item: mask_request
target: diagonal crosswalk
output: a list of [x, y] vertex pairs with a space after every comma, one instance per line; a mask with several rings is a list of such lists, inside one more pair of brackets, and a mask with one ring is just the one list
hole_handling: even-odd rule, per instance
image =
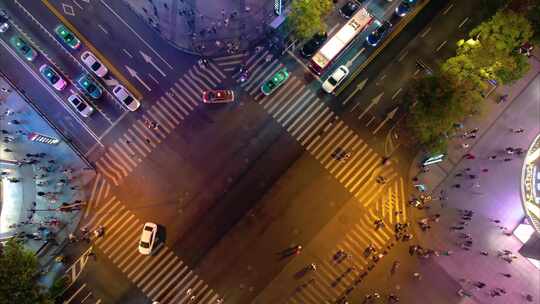
[[[93, 204], [92, 215], [85, 226], [91, 231], [101, 225], [106, 229], [104, 235], [94, 241], [94, 248], [101, 251], [149, 298], [162, 304], [173, 303], [201, 303], [216, 304], [222, 301], [217, 293], [212, 289], [192, 270], [170, 250], [167, 246], [162, 244], [155, 255], [151, 256], [140, 255], [137, 248], [143, 224], [132, 212], [126, 209], [125, 205], [114, 196], [105, 197], [97, 194], [92, 196], [102, 198]], [[95, 193], [104, 192], [101, 188], [105, 187], [103, 181], [96, 181], [93, 188]], [[98, 175], [95, 179], [104, 179]]]
[[[293, 76], [270, 96], [264, 96], [260, 91], [260, 87], [271, 75], [284, 66], [276, 59], [271, 58], [272, 55], [265, 51], [251, 55], [245, 62], [250, 75], [249, 79], [239, 85], [248, 93], [292, 136], [331, 174], [366, 207], [376, 203], [376, 199], [385, 192], [394, 179], [398, 178], [398, 174], [394, 170], [393, 166], [383, 166], [381, 162], [382, 157], [372, 149], [351, 129], [313, 92], [307, 89], [303, 80]], [[402, 191], [394, 191], [392, 199], [392, 212], [401, 210], [405, 199]], [[382, 177], [387, 182], [378, 184], [377, 179]], [[232, 77], [239, 77], [238, 73], [234, 73]]]
[[[351, 226], [345, 234], [341, 238], [333, 249], [322, 256], [320, 261], [317, 264], [317, 271], [312, 273], [310, 279], [305, 283], [296, 288], [286, 302], [288, 303], [305, 304], [335, 303], [337, 299], [345, 296], [361, 283], [361, 276], [372, 264], [374, 268], [375, 263], [371, 257], [366, 257], [362, 255], [365, 249], [370, 245], [376, 248], [379, 253], [385, 252], [392, 241], [393, 233], [390, 227], [387, 226], [374, 230], [373, 222], [378, 218], [374, 213], [370, 212], [363, 215], [360, 221]], [[338, 250], [342, 250], [349, 254], [347, 258], [339, 263], [334, 260], [334, 255]]]
[[[194, 66], [167, 91], [158, 101], [144, 112], [142, 116], [137, 120], [111, 145], [107, 148], [102, 156], [96, 162], [96, 167], [100, 173], [117, 186], [169, 135], [201, 102], [201, 95], [203, 90], [217, 87], [226, 77], [217, 64], [210, 62], [206, 67]], [[157, 127], [149, 127], [146, 121], [157, 122]]]

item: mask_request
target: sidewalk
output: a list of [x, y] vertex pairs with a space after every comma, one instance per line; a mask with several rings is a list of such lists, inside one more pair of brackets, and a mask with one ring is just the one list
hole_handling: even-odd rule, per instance
[[[524, 215], [520, 194], [520, 182], [523, 157], [505, 154], [505, 148], [509, 147], [526, 149], [540, 130], [540, 52], [536, 49], [535, 56], [531, 58], [531, 69], [525, 77], [509, 87], [500, 87], [486, 99], [485, 113], [480, 116], [471, 117], [464, 122], [463, 132], [478, 128], [476, 139], [467, 139], [456, 138], [450, 141], [448, 155], [444, 161], [438, 164], [429, 166], [429, 171], [425, 173], [419, 172], [419, 167], [425, 155], [418, 155], [410, 170], [411, 181], [415, 176], [419, 180], [413, 183], [426, 185], [426, 192], [434, 197], [429, 214], [441, 213], [441, 222], [433, 224], [429, 232], [422, 232], [415, 223], [418, 219], [427, 216], [425, 211], [414, 209], [414, 224], [421, 245], [436, 250], [450, 250], [456, 252], [449, 258], [436, 260], [442, 268], [457, 280], [463, 279], [485, 282], [488, 286], [481, 291], [473, 291], [472, 299], [478, 303], [524, 303], [523, 293], [532, 294], [536, 302], [540, 297], [540, 274], [533, 264], [517, 252], [522, 245], [520, 241], [512, 235], [507, 235], [502, 232], [511, 232], [522, 222]], [[461, 232], [470, 233], [474, 242], [471, 251], [462, 250], [456, 243], [464, 241], [448, 228], [457, 224], [461, 219], [456, 209], [466, 209], [474, 211], [473, 220]], [[497, 250], [510, 250], [520, 257], [510, 264], [496, 257]], [[494, 287], [506, 288], [508, 295], [492, 299], [488, 293]], [[501, 103], [496, 103], [502, 94], [508, 94], [508, 101]], [[511, 133], [510, 128], [524, 128], [524, 132], [520, 134]], [[462, 156], [467, 153], [474, 155], [475, 159], [467, 159]], [[511, 273], [512, 279], [504, 278], [500, 273]], [[470, 145], [466, 150], [460, 145], [465, 142]], [[480, 251], [487, 251], [489, 256], [480, 255]], [[462, 285], [464, 289], [471, 288], [462, 281]], [[501, 223], [493, 223], [494, 218]], [[496, 154], [495, 160], [489, 158]], [[504, 162], [505, 158], [512, 159]]]
[[70, 204], [77, 200], [85, 201], [85, 193], [81, 189], [94, 175], [93, 171], [85, 170], [86, 164], [71, 149], [65, 142], [53, 145], [28, 140], [28, 134], [34, 132], [59, 139], [61, 138], [26, 102], [4, 79], [0, 78], [0, 88], [4, 88], [0, 97], [0, 130], [2, 134], [2, 141], [0, 145], [0, 168], [2, 175], [0, 179], [1, 190], [0, 239], [3, 240], [18, 235], [24, 240], [24, 246], [37, 254], [41, 268], [47, 269], [49, 264], [60, 252], [67, 241], [68, 235], [77, 228], [81, 212], [61, 212], [57, 210], [64, 203]]

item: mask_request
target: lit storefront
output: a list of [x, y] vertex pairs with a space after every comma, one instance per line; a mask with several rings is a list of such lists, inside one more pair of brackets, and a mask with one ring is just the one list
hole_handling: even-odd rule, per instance
[[540, 250], [537, 249], [540, 247], [540, 161], [540, 133], [533, 141], [526, 154], [522, 170], [521, 189], [522, 202], [525, 214], [528, 218], [513, 231], [515, 236], [525, 244], [520, 251], [521, 254], [530, 258], [532, 262], [538, 266], [540, 263]]

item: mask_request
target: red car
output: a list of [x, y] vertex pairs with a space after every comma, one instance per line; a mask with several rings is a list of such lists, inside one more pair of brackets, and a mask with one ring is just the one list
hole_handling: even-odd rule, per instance
[[202, 96], [204, 104], [205, 103], [224, 103], [233, 102], [234, 100], [234, 92], [231, 90], [206, 90], [208, 91], [203, 91], [203, 96]]

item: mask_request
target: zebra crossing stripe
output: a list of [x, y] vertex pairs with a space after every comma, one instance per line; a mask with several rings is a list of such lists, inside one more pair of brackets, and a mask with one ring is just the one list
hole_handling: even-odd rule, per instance
[[116, 175], [117, 174], [115, 171], [111, 172], [108, 170], [110, 170], [107, 165], [103, 160], [103, 157], [97, 161], [96, 162], [96, 166], [99, 171], [113, 181], [113, 182], [117, 187], [119, 184], [118, 179]]
[[[352, 141], [350, 137], [354, 138], [356, 136], [353, 131], [347, 128], [343, 128], [340, 132], [335, 138], [334, 136], [334, 140], [340, 140], [335, 144], [333, 144], [333, 142], [325, 148], [325, 150], [329, 148], [331, 149], [335, 147], [336, 149], [339, 148], [344, 151], [346, 151], [347, 147], [342, 145], [347, 141], [348, 142]], [[323, 158], [319, 161], [323, 164], [329, 160], [332, 156], [332, 155], [333, 154], [328, 152], [333, 151], [329, 149], [327, 154], [326, 152], [320, 156]], [[346, 133], [341, 136], [341, 135], [344, 131]], [[332, 145], [332, 147], [329, 146]]]
[[[294, 88], [300, 85], [300, 82], [296, 81], [297, 80], [293, 78], [291, 81], [287, 82], [283, 85], [281, 90], [278, 90], [275, 94], [270, 97], [266, 99], [261, 101], [259, 104], [263, 104], [263, 110], [264, 108], [270, 115], [274, 111], [268, 110], [268, 107], [273, 106], [274, 102], [277, 100], [282, 98], [284, 94], [288, 92], [289, 91], [288, 89], [289, 87]], [[265, 100], [264, 104], [263, 103]]]
[[[116, 200], [116, 197], [112, 196], [109, 200], [102, 205], [95, 213], [91, 219], [87, 222], [86, 227], [91, 227], [94, 221], [102, 218], [107, 214], [111, 212], [117, 208], [120, 203], [120, 202]], [[104, 212], [104, 214], [101, 213]]]
[[[296, 128], [292, 134], [294, 137], [296, 133], [302, 130], [303, 127], [309, 120], [310, 122], [297, 137], [300, 140], [302, 140], [301, 143], [304, 147], [308, 142], [314, 133], [315, 135], [318, 128], [312, 128], [316, 123], [318, 127], [318, 125], [326, 122], [329, 118], [333, 116], [333, 113], [326, 107], [323, 108], [323, 111], [319, 111], [323, 105], [321, 102], [314, 112]], [[312, 145], [316, 141], [312, 141], [305, 149], [309, 151]], [[306, 133], [311, 130], [313, 131], [308, 136], [304, 137]], [[318, 115], [315, 119], [311, 120], [311, 117], [318, 113]]]
[[[159, 105], [161, 109], [162, 107], [164, 112], [171, 111], [170, 116], [175, 118], [175, 123], [179, 125], [180, 124], [180, 120], [184, 120], [184, 115], [188, 115], [187, 111], [183, 114], [179, 112], [179, 110], [183, 112], [186, 111], [180, 105], [171, 100], [172, 98], [170, 97], [161, 97], [161, 102], [156, 104]], [[173, 106], [174, 103], [177, 107]], [[178, 119], [176, 119], [177, 116]], [[171, 101], [169, 102], [170, 99]]]
[[[128, 151], [130, 157], [128, 158], [133, 162], [135, 162], [134, 158], [137, 156], [136, 154], [131, 147], [131, 146], [126, 143], [125, 140], [121, 140], [122, 138], [122, 137], [115, 143], [123, 150], [127, 150], [127, 153]], [[138, 163], [142, 161], [139, 157], [135, 160], [138, 162], [133, 165], [136, 167]]]
[[[125, 212], [122, 218], [126, 216], [128, 216], [124, 221], [123, 219], [122, 223], [116, 231], [109, 236], [108, 235], [106, 240], [110, 240], [114, 239], [115, 236], [119, 236], [125, 234], [125, 230], [121, 229], [123, 228], [134, 218], [134, 214], [133, 214], [129, 212]], [[102, 247], [102, 249], [104, 253], [108, 253], [110, 250], [114, 248], [114, 247], [110, 245], [114, 245], [114, 242], [109, 242]], [[108, 230], [112, 230], [111, 227], [108, 227]], [[134, 223], [136, 224], [137, 220], [135, 219]]]
[[150, 110], [143, 114], [141, 118], [145, 120], [145, 122], [141, 122], [144, 126], [146, 132], [151, 135], [155, 136], [156, 139], [159, 144], [161, 141], [161, 139], [165, 139], [167, 134], [163, 132], [162, 128], [159, 127], [155, 128], [150, 128], [146, 123], [146, 121], [155, 121], [157, 123], [161, 125], [162, 122], [158, 119], [157, 119], [152, 115], [151, 114], [152, 109], [150, 109]]
[[329, 137], [330, 141], [315, 155], [315, 158], [321, 161], [321, 159], [326, 153], [330, 153], [336, 150], [338, 148], [334, 146], [334, 142], [340, 138], [345, 131], [348, 131], [348, 128], [344, 127], [345, 128], [340, 128], [336, 136]]
[[99, 174], [98, 172], [93, 181], [93, 184], [89, 199], [88, 200], [88, 204], [85, 208], [83, 218], [87, 218], [91, 209], [93, 209], [94, 204], [96, 204], [97, 199], [99, 195], [103, 189], [102, 187], [99, 188], [99, 192], [96, 193], [98, 186], [99, 185], [100, 185], [102, 180], [100, 172]]
[[[350, 150], [351, 151], [351, 155], [350, 159], [345, 162], [343, 162], [337, 163], [337, 161], [333, 162], [337, 165], [335, 165], [331, 168], [330, 173], [337, 177], [337, 175], [333, 173], [339, 168], [343, 170], [348, 167], [352, 164], [354, 163], [360, 152], [357, 149], [361, 146], [366, 146], [361, 139], [356, 136], [356, 133], [355, 136], [356, 137], [354, 141], [350, 141], [348, 145], [354, 142], [354, 144]], [[345, 149], [348, 150], [350, 146], [346, 146]]]
[[[295, 96], [292, 102], [288, 103], [283, 103], [282, 107], [275, 112], [276, 118], [277, 116], [277, 120], [283, 127], [287, 127], [283, 120], [288, 117], [292, 119], [291, 112], [294, 109], [298, 110], [303, 109], [306, 103], [310, 101], [308, 97], [304, 94], [308, 92], [306, 90], [304, 93], [299, 96]], [[300, 94], [303, 91], [299, 90], [298, 90]], [[284, 113], [282, 112], [285, 111]]]
[[110, 165], [111, 167], [115, 167], [121, 171], [122, 175], [124, 175], [119, 178], [121, 179], [126, 176], [127, 176], [130, 171], [131, 173], [131, 167], [126, 163], [124, 158], [120, 155], [119, 156], [119, 151], [116, 151], [115, 145], [111, 145], [108, 150], [108, 151], [104, 156], [109, 159]]
[[[369, 181], [371, 177], [372, 172], [373, 168], [377, 165], [375, 161], [378, 157], [375, 153], [370, 153], [374, 151], [370, 149], [369, 148], [368, 154], [369, 152], [369, 158], [363, 163], [362, 164], [360, 168], [354, 172], [355, 174], [349, 178], [349, 180], [345, 185], [345, 187], [351, 191], [356, 188], [363, 179], [367, 176]], [[365, 174], [361, 176], [363, 177], [358, 178], [359, 175], [364, 172]]]
[[[174, 284], [183, 274], [188, 268], [188, 267], [184, 265], [184, 266], [181, 270], [176, 272], [174, 277], [169, 280], [168, 284], [163, 287], [159, 292], [158, 294], [153, 297], [156, 299], [160, 299], [162, 298], [164, 293], [168, 291], [171, 292], [172, 292], [172, 284]], [[180, 265], [182, 265], [182, 262], [180, 262]], [[165, 297], [167, 296], [166, 294]]]
[[188, 71], [188, 75], [191, 76], [190, 80], [200, 85], [200, 88], [205, 88], [209, 86], [204, 82], [194, 73], [193, 69], [191, 69]]
[[127, 136], [129, 135], [125, 135], [128, 140], [133, 143], [135, 142], [139, 143], [133, 145], [140, 153], [146, 157], [147, 155], [146, 153], [142, 152], [143, 151], [139, 148], [142, 147], [149, 153], [152, 151], [142, 139], [130, 128], [129, 130], [128, 128], [128, 132], [132, 137]]
[[[122, 268], [120, 269], [125, 269], [125, 272], [127, 272], [127, 277], [133, 281], [135, 279], [134, 278], [138, 277], [143, 274], [155, 263], [159, 260], [162, 260], [164, 256], [165, 256], [171, 252], [168, 250], [160, 250], [154, 257], [154, 258], [149, 261], [147, 260], [149, 259], [142, 259], [142, 261], [138, 263], [134, 263], [135, 267], [131, 269], [132, 264], [133, 263], [129, 263]], [[128, 272], [130, 269], [132, 271]], [[141, 256], [142, 258], [142, 255], [138, 255]], [[134, 261], [135, 259], [131, 260]]]
[[[204, 83], [203, 79], [207, 81], [206, 82], [210, 84], [210, 87], [214, 88], [218, 85], [216, 84], [218, 83], [214, 82], [214, 79], [210, 79], [202, 70], [198, 69], [194, 71], [194, 77], [196, 77]], [[216, 81], [219, 82], [219, 79]], [[210, 73], [209, 75], [211, 75]]]
[[[291, 133], [294, 137], [296, 135], [294, 135], [297, 131], [297, 130], [301, 129], [304, 124], [311, 120], [311, 119], [319, 110], [323, 105], [322, 103], [312, 102], [308, 108], [305, 113], [309, 115], [308, 116], [305, 120], [301, 120], [302, 116], [300, 116], [296, 117], [292, 123], [287, 127], [287, 132]], [[299, 122], [301, 122], [300, 126], [293, 131], [295, 132], [291, 132]], [[314, 107], [316, 108], [312, 109], [310, 109]]]
[[[164, 280], [173, 270], [174, 272], [179, 265], [180, 267], [179, 263], [176, 263], [178, 259], [175, 255], [173, 258], [169, 260], [168, 264], [166, 266], [162, 267], [160, 272], [152, 276], [147, 276], [147, 278], [153, 278], [149, 282], [142, 287], [143, 292], [150, 296], [154, 295], [152, 291], [159, 287], [160, 283], [156, 286], [154, 286], [157, 282], [158, 278]], [[164, 278], [163, 276], [164, 272], [166, 276]], [[153, 289], [151, 288], [154, 287]]]
[[185, 103], [192, 112], [194, 110], [193, 106], [197, 106], [197, 104], [196, 100], [201, 97], [201, 92], [197, 93], [187, 84], [183, 78], [181, 78], [173, 85], [177, 88], [171, 88], [171, 89], [177, 96], [181, 96], [183, 95], [189, 102], [190, 103]]
[[[282, 103], [287, 103], [288, 100], [292, 99], [301, 92], [298, 89], [301, 85], [300, 81], [291, 81], [291, 87], [290, 85], [291, 90], [286, 90], [287, 86], [282, 87], [285, 89], [279, 91], [271, 101], [265, 105], [271, 107], [266, 109], [270, 114], [276, 117], [275, 113], [277, 107]], [[292, 95], [288, 95], [291, 94], [292, 92]]]
[[[195, 101], [191, 100], [192, 98], [187, 94], [183, 92], [182, 93], [178, 92], [175, 88], [171, 88], [171, 90], [176, 98], [177, 97], [179, 98], [177, 99], [172, 97], [174, 96], [167, 95], [167, 97], [175, 103], [182, 112], [187, 116], [189, 115], [190, 111], [192, 111], [195, 109], [189, 102], [193, 103], [193, 105], [197, 106], [197, 104]], [[189, 111], [183, 108], [186, 107], [190, 110]]]
[[114, 148], [120, 154], [121, 154], [122, 163], [126, 166], [129, 172], [131, 172], [133, 167], [136, 167], [138, 163], [129, 155], [125, 152], [126, 150], [121, 147], [121, 142], [118, 141], [113, 144], [111, 148]]
[[[178, 115], [179, 113], [167, 103], [156, 103], [154, 107], [156, 108], [156, 113], [165, 121], [170, 125], [170, 129], [172, 130], [173, 129], [180, 124], [181, 121], [174, 114]], [[181, 115], [179, 115], [179, 116], [181, 120]], [[172, 109], [168, 108], [171, 107]]]
[[360, 166], [361, 160], [368, 155], [362, 152], [368, 147], [360, 138], [357, 143], [358, 145], [354, 147], [355, 150], [350, 160], [345, 163], [338, 172], [334, 173], [334, 168], [331, 172], [335, 176], [337, 180], [340, 180], [340, 176], [346, 171], [350, 172], [354, 170], [359, 164]]
[[158, 143], [160, 142], [156, 135], [149, 131], [140, 120], [137, 120], [132, 126], [141, 136], [142, 137], [146, 139], [153, 139], [148, 141], [144, 141], [153, 148], [155, 148]]
[[209, 66], [214, 72], [214, 74], [210, 73], [208, 74], [211, 75], [218, 75], [222, 78], [220, 79], [216, 77], [217, 81], [221, 81], [225, 79], [226, 77], [227, 76], [223, 73], [221, 71], [216, 65], [211, 62], [210, 61]]
[[[290, 114], [288, 118], [282, 122], [283, 127], [288, 127], [291, 120], [297, 116], [301, 108], [302, 110], [306, 104], [311, 101], [312, 98], [314, 98], [314, 94], [313, 96], [309, 91], [306, 91], [299, 97], [302, 101], [302, 105], [298, 107], [294, 108], [294, 109]], [[309, 103], [301, 116], [306, 113], [309, 108], [313, 106], [313, 103]], [[289, 111], [293, 109], [291, 107]]]

